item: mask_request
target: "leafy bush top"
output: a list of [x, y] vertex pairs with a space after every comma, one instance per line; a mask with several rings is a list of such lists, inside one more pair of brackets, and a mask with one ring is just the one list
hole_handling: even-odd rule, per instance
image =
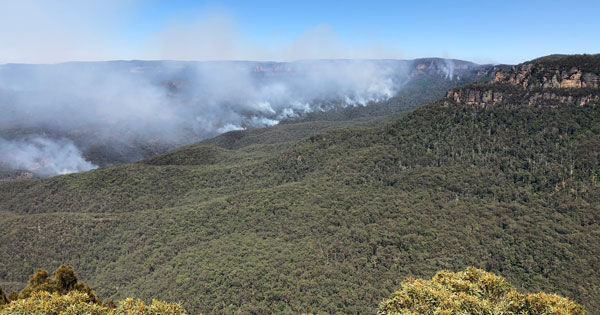
[[151, 305], [146, 305], [140, 300], [135, 301], [130, 298], [119, 302], [118, 306], [114, 310], [95, 303], [90, 302], [90, 298], [87, 293], [72, 291], [64, 295], [57, 293], [51, 293], [44, 291], [40, 291], [32, 294], [29, 298], [13, 301], [0, 311], [0, 315], [19, 315], [23, 314], [38, 315], [73, 315], [77, 314], [98, 315], [123, 315], [127, 314], [148, 315], [182, 315], [186, 314], [180, 304], [172, 304], [153, 300]]
[[439, 271], [431, 280], [417, 279], [410, 278], [402, 282], [401, 288], [380, 304], [378, 312], [379, 315], [402, 314], [487, 314], [491, 315], [510, 314], [546, 315], [555, 314], [585, 314], [584, 307], [571, 300], [554, 294], [538, 293], [534, 294], [517, 292], [513, 285], [504, 278], [469, 266], [464, 272]]
[[98, 300], [93, 290], [86, 284], [79, 281], [75, 272], [71, 266], [67, 265], [60, 265], [53, 274], [51, 278], [46, 270], [40, 269], [30, 276], [27, 286], [19, 293], [19, 298], [24, 299], [30, 297], [33, 293], [43, 291], [51, 293], [56, 292], [60, 294], [65, 294], [71, 291], [77, 291], [88, 294], [89, 302], [97, 303]]
[[104, 305], [100, 303], [93, 291], [87, 284], [78, 281], [76, 274], [72, 267], [67, 265], [62, 265], [54, 272], [53, 277], [49, 277], [47, 270], [40, 269], [30, 276], [27, 287], [17, 294], [9, 301], [0, 287], [0, 315], [74, 315], [78, 314], [95, 315], [177, 315], [182, 315], [186, 314], [181, 305], [176, 303], [169, 303], [153, 300], [151, 305], [146, 305], [141, 299], [135, 300], [131, 298], [119, 301], [117, 306], [111, 301]]

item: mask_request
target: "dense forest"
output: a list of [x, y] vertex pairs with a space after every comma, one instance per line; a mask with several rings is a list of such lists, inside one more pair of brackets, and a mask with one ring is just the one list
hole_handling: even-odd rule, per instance
[[[255, 132], [225, 134], [217, 140], [192, 145], [136, 163], [40, 180], [23, 180], [0, 183], [0, 287], [10, 291], [24, 287], [27, 275], [39, 267], [52, 268], [66, 262], [82, 273], [101, 299], [123, 299], [130, 296], [180, 302], [191, 313], [375, 313], [380, 302], [400, 287], [405, 277], [431, 278], [439, 270], [463, 270], [470, 265], [505, 277], [519, 290], [561, 294], [585, 306], [594, 315], [600, 310], [600, 181], [600, 103], [592, 99], [583, 106], [551, 97], [532, 104], [512, 95], [524, 92], [505, 83], [488, 83], [484, 86], [503, 91], [503, 102], [473, 104], [451, 97], [432, 102], [398, 118], [373, 125], [347, 125], [335, 130], [324, 128], [298, 141], [267, 141], [272, 137]], [[459, 90], [467, 93], [484, 85], [471, 85]], [[573, 88], [559, 93], [578, 93]], [[561, 57], [569, 64], [569, 56]]]

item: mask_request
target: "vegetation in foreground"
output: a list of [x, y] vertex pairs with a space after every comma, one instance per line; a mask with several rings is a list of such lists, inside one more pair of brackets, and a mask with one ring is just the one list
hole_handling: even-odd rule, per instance
[[469, 266], [464, 272], [439, 271], [431, 280], [409, 278], [402, 282], [401, 288], [380, 304], [377, 315], [384, 315], [403, 314], [407, 315], [430, 314], [479, 314], [500, 315], [504, 314], [551, 315], [560, 315], [564, 314], [575, 315], [581, 315], [586, 314], [584, 307], [569, 299], [554, 294], [538, 293], [519, 293], [512, 284], [504, 278]]
[[12, 292], [7, 298], [0, 288], [0, 315], [75, 315], [79, 314], [96, 315], [123, 315], [127, 314], [146, 315], [186, 315], [180, 304], [169, 303], [153, 300], [151, 305], [147, 305], [140, 299], [136, 300], [129, 298], [119, 301], [116, 305], [113, 301], [103, 304], [98, 300], [93, 290], [86, 284], [78, 281], [75, 273], [71, 266], [61, 265], [54, 273], [54, 277], [49, 277], [47, 271], [41, 269], [30, 276], [27, 286], [20, 293]]

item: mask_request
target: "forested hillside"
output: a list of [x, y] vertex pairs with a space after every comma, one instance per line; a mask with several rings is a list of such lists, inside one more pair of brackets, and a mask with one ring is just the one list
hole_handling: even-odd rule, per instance
[[[583, 304], [593, 315], [600, 311], [600, 155], [600, 111], [596, 88], [539, 87], [532, 90], [513, 82], [497, 82], [451, 90], [446, 98], [423, 106], [398, 119], [379, 126], [346, 128], [320, 132], [298, 141], [264, 144], [255, 140], [243, 145], [196, 144], [140, 162], [41, 180], [25, 180], [0, 183], [0, 286], [7, 291], [22, 287], [35, 267], [55, 268], [63, 262], [74, 266], [102, 299], [135, 296], [181, 302], [190, 313], [374, 313], [382, 299], [390, 295], [406, 276], [430, 278], [439, 269], [461, 270], [470, 265], [505, 276], [517, 289], [561, 294]], [[593, 97], [583, 104], [573, 100], [582, 92]], [[573, 95], [573, 99], [547, 96], [540, 89], [549, 89], [548, 94]], [[522, 96], [540, 92], [534, 103]], [[472, 102], [465, 95], [478, 95], [482, 97]], [[502, 92], [502, 99], [492, 97], [496, 91]], [[568, 65], [571, 57], [565, 55], [563, 62]]]
[[496, 70], [510, 69], [505, 65], [477, 65], [455, 59], [457, 69], [455, 76], [449, 77], [444, 74], [444, 59], [434, 58], [423, 58], [412, 61], [410, 75], [411, 79], [405, 83], [396, 95], [386, 100], [368, 103], [364, 106], [350, 106], [308, 113], [298, 117], [285, 120], [276, 126], [228, 132], [202, 142], [230, 149], [236, 149], [253, 144], [269, 144], [300, 140], [316, 133], [331, 130], [342, 128], [378, 126], [397, 119], [419, 106], [442, 98], [449, 89], [466, 85], [470, 83], [484, 82], [493, 78]]

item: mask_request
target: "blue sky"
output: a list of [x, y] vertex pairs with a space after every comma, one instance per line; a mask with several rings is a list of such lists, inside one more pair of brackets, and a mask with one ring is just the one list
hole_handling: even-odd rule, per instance
[[39, 63], [75, 60], [150, 59], [211, 60], [219, 59], [286, 60], [321, 58], [413, 58], [435, 56], [470, 60], [481, 63], [516, 63], [552, 53], [600, 53], [600, 18], [600, 1], [375, 1], [209, 1], [63, 0], [0, 0], [0, 63], [17, 62]]

